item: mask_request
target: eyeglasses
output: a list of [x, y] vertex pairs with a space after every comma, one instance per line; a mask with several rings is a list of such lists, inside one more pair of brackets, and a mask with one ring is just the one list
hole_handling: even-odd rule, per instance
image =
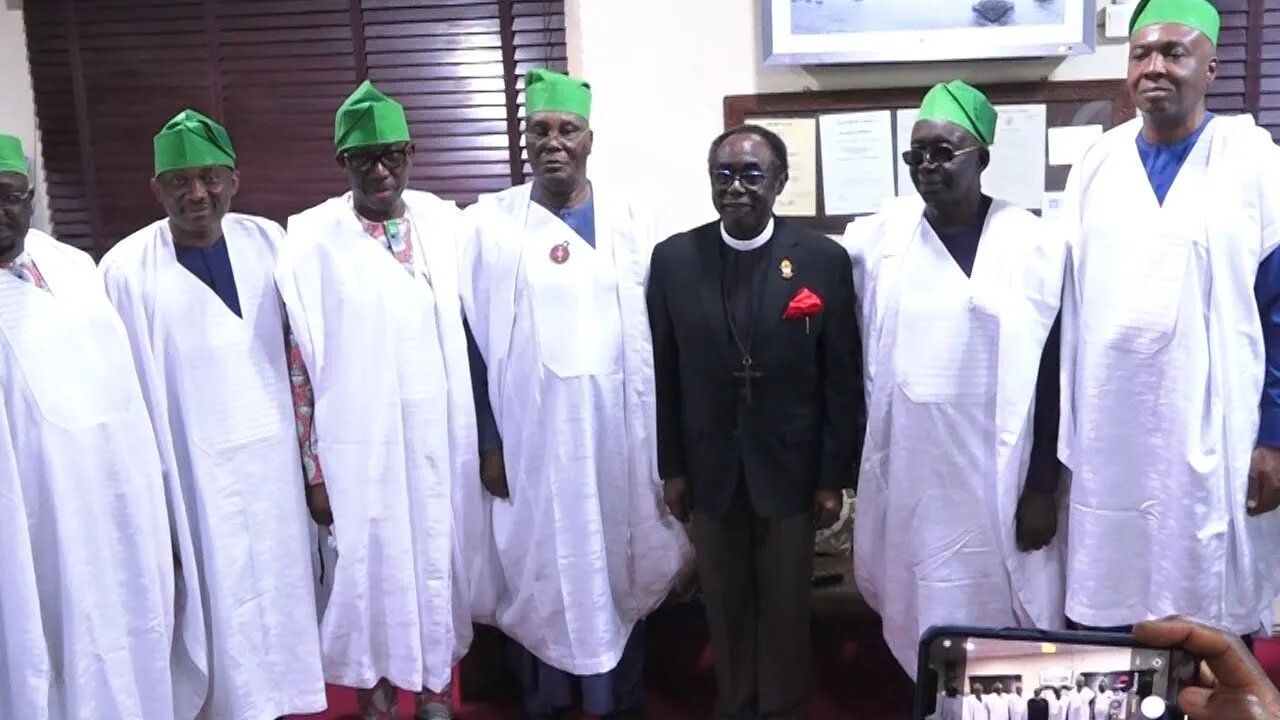
[[584, 129], [572, 123], [565, 123], [554, 129], [545, 123], [538, 123], [528, 127], [525, 133], [529, 144], [540, 143], [549, 139], [554, 135], [569, 143], [576, 143], [584, 133]]
[[934, 165], [940, 165], [952, 162], [956, 158], [981, 148], [975, 146], [957, 150], [947, 146], [935, 146], [924, 150], [913, 148], [903, 152], [901, 157], [906, 165], [913, 167], [918, 167], [928, 162]]
[[369, 172], [376, 164], [380, 164], [388, 170], [396, 170], [400, 168], [406, 163], [409, 153], [408, 147], [393, 147], [380, 150], [357, 150], [344, 153], [343, 158], [347, 166], [354, 170], [361, 172]]
[[768, 176], [764, 171], [757, 169], [736, 170], [729, 168], [719, 168], [711, 172], [711, 180], [716, 187], [727, 188], [733, 185], [735, 181], [741, 181], [744, 187], [757, 190], [763, 186]]

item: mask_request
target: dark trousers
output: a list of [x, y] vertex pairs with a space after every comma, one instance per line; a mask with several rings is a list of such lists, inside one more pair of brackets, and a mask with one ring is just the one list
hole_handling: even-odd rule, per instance
[[575, 676], [544, 663], [514, 641], [510, 641], [508, 656], [511, 666], [520, 680], [526, 715], [530, 720], [553, 720], [565, 717], [575, 703], [575, 690], [584, 711], [606, 720], [626, 720], [643, 718], [643, 676], [645, 652], [645, 625], [642, 619], [636, 623], [628, 639], [618, 665], [606, 673], [584, 676]]
[[743, 482], [724, 517], [713, 517], [694, 512], [692, 534], [714, 656], [718, 694], [716, 716], [723, 720], [788, 720], [802, 718], [811, 665], [811, 583], [814, 549], [814, 523], [811, 513], [766, 519], [755, 516]]
[[[1077, 623], [1073, 620], [1067, 617], [1067, 622], [1068, 628], [1072, 630], [1127, 634], [1132, 632], [1134, 626], [1102, 627], [1090, 626]], [[1251, 653], [1254, 651], [1254, 644], [1253, 637], [1249, 635], [1240, 636], [1243, 643]]]

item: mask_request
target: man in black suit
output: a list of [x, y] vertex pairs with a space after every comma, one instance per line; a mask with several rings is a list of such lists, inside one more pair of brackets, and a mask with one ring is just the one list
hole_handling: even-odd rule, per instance
[[713, 142], [709, 156], [712, 198], [721, 220], [666, 239], [655, 248], [650, 271], [648, 299], [655, 357], [659, 466], [668, 506], [679, 519], [693, 518], [692, 531], [716, 661], [719, 718], [800, 718], [802, 714], [810, 661], [810, 605], [814, 528], [832, 525], [842, 506], [842, 488], [853, 487], [866, 421], [860, 350], [851, 267], [847, 253], [833, 241], [773, 215], [773, 203], [787, 182], [787, 149], [777, 135], [761, 127], [745, 126], [726, 132]]
[[1049, 702], [1046, 698], [1042, 697], [1043, 688], [1037, 688], [1034, 692], [1034, 697], [1027, 702], [1027, 720], [1049, 720], [1050, 714]]

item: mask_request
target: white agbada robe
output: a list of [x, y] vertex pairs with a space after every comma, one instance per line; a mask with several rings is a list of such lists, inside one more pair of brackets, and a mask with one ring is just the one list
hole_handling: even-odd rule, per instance
[[[494, 616], [495, 624], [544, 663], [575, 675], [603, 674], [617, 665], [633, 625], [662, 603], [693, 554], [683, 527], [666, 511], [656, 462], [655, 409], [652, 343], [644, 294], [649, 262], [656, 240], [650, 228], [622, 198], [594, 190], [596, 245], [594, 249], [557, 216], [531, 200], [531, 183], [485, 197], [464, 213], [468, 224], [459, 258], [464, 308], [488, 370], [490, 402], [502, 440], [510, 497], [504, 501], [489, 498], [497, 563], [496, 597], [477, 597], [476, 617]], [[560, 265], [550, 260], [553, 247], [563, 244], [568, 248], [569, 260]]]
[[334, 198], [290, 218], [276, 278], [315, 393], [314, 427], [319, 461], [333, 513], [337, 557], [329, 599], [320, 623], [325, 680], [352, 687], [371, 688], [383, 676], [400, 689], [440, 691], [450, 680], [452, 668], [470, 646], [471, 628], [465, 566], [456, 536], [465, 533], [464, 519], [476, 517], [480, 494], [474, 406], [454, 259], [457, 207], [428, 193], [407, 190], [403, 196], [415, 235], [412, 277], [388, 249], [366, 233], [346, 196]]
[[1157, 202], [1135, 148], [1140, 119], [1107, 132], [1071, 171], [1065, 218], [1071, 223], [1069, 272], [1063, 307], [1062, 420], [1059, 455], [1072, 471], [1066, 612], [1074, 621], [1091, 626], [1118, 626], [1180, 613], [1242, 634], [1270, 628], [1270, 608], [1280, 589], [1280, 511], [1253, 518], [1246, 514], [1247, 474], [1257, 437], [1265, 355], [1254, 284], [1260, 262], [1280, 243], [1280, 178], [1276, 173], [1280, 154], [1268, 132], [1242, 116], [1213, 118], [1184, 163], [1162, 207]]
[[1093, 720], [1108, 720], [1110, 717], [1110, 711], [1113, 702], [1121, 697], [1120, 695], [1111, 690], [1107, 690], [1106, 692], [1098, 693], [1095, 698], [1093, 716]]
[[1006, 694], [998, 694], [993, 693], [983, 696], [983, 704], [986, 711], [988, 720], [1010, 720], [1010, 696]]
[[1010, 720], [1027, 720], [1027, 699], [1015, 694], [1008, 695], [1009, 701], [1009, 716]]
[[201, 586], [212, 688], [202, 717], [247, 720], [321, 712], [326, 706], [310, 555], [312, 544], [286, 358], [283, 309], [273, 277], [283, 230], [274, 221], [231, 213], [221, 222], [243, 316], [236, 316], [213, 290], [178, 262], [168, 220], [155, 222], [118, 243], [100, 262], [108, 294], [125, 323], [158, 439], [182, 486]]
[[1066, 720], [1092, 720], [1090, 704], [1097, 696], [1092, 689], [1086, 687], [1081, 689], [1072, 689], [1064, 699]]
[[963, 720], [988, 720], [988, 714], [983, 699], [974, 695], [965, 695], [963, 706]]
[[1060, 699], [1052, 695], [1047, 698], [1049, 702], [1049, 708], [1050, 720], [1066, 720], [1068, 701], [1067, 696]]
[[1014, 532], [1016, 510], [1030, 461], [1032, 412], [1042, 350], [1058, 310], [1065, 257], [1064, 243], [1045, 223], [1024, 210], [997, 199], [992, 201], [970, 278], [965, 275], [923, 216], [923, 200], [908, 198], [891, 202], [882, 213], [850, 224], [843, 241], [851, 256], [863, 335], [869, 423], [862, 459], [854, 543], [854, 574], [861, 594], [882, 617], [885, 641], [909, 676], [916, 673], [919, 638], [928, 627], [938, 625], [1062, 627], [1062, 549], [1065, 525], [1046, 550], [1019, 553]]
[[4, 570], [3, 600], [0, 604], [0, 717], [27, 720], [80, 720], [86, 718], [172, 719], [175, 713], [170, 664], [175, 620], [174, 548], [170, 540], [160, 460], [122, 325], [110, 306], [90, 257], [34, 229], [27, 234], [25, 252], [46, 281], [49, 292], [0, 270], [0, 565]]

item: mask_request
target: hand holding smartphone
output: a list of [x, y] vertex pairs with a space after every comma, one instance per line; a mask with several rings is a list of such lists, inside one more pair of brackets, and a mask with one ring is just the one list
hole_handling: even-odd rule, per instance
[[1130, 635], [1087, 632], [941, 627], [927, 630], [921, 641], [914, 719], [919, 720], [966, 720], [977, 717], [999, 720], [1182, 720], [1186, 717], [1176, 705], [1179, 692], [1196, 681], [1199, 660], [1181, 648], [1163, 648], [1142, 644]]

